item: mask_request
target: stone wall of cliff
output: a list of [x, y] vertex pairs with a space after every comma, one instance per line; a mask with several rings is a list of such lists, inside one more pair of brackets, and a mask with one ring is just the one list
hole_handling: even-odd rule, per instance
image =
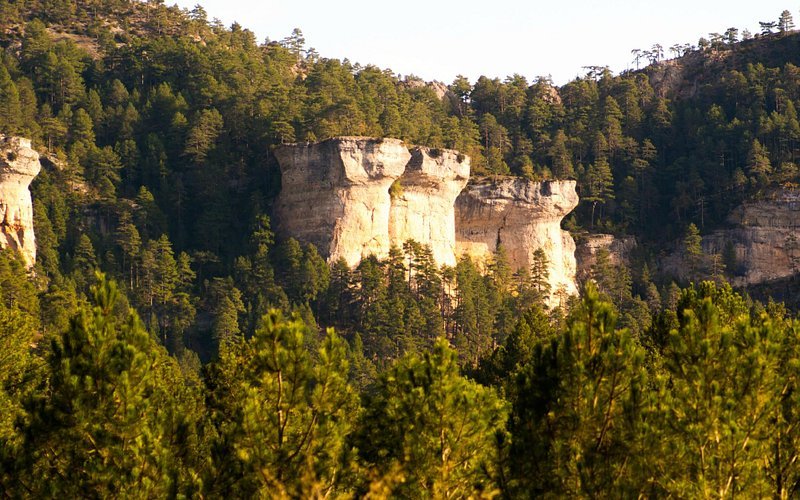
[[734, 275], [733, 282], [734, 286], [745, 286], [762, 284], [775, 280], [790, 277], [800, 272], [800, 189], [781, 188], [770, 192], [760, 199], [746, 202], [732, 211], [727, 218], [728, 228], [716, 231], [703, 237], [703, 248], [706, 253], [724, 255], [732, 249], [735, 255], [735, 268], [726, 270]]
[[591, 277], [592, 269], [596, 263], [599, 251], [605, 250], [608, 255], [608, 263], [614, 266], [623, 265], [628, 266], [630, 254], [637, 246], [636, 239], [631, 236], [619, 237], [609, 234], [587, 234], [578, 235], [575, 254], [577, 269], [577, 281], [582, 284]]
[[0, 135], [0, 247], [14, 249], [19, 251], [27, 267], [32, 267], [36, 258], [36, 248], [34, 231], [32, 203], [29, 187], [32, 180], [41, 170], [38, 153], [32, 149], [30, 139]]
[[370, 254], [386, 258], [392, 245], [400, 247], [410, 239], [429, 246], [437, 264], [455, 266], [458, 256], [467, 255], [484, 264], [502, 244], [513, 268], [530, 267], [534, 252], [541, 247], [548, 259], [552, 294], [551, 305], [556, 305], [563, 297], [577, 293], [574, 240], [560, 226], [561, 220], [579, 203], [574, 181], [533, 182], [514, 178], [484, 179], [468, 184], [470, 170], [469, 158], [455, 151], [417, 147], [410, 150], [399, 140], [356, 137], [340, 137], [317, 143], [279, 146], [275, 151], [282, 172], [282, 187], [275, 206], [275, 226], [279, 235], [313, 243], [330, 262], [343, 258], [351, 267]]
[[391, 201], [389, 191], [391, 186], [403, 173], [412, 155], [400, 140], [357, 137], [343, 137], [316, 143], [280, 146], [275, 151], [282, 173], [282, 187], [275, 206], [276, 229], [279, 234], [312, 243], [332, 262], [343, 258], [352, 267], [369, 255], [386, 256], [390, 248], [389, 221]]
[[469, 159], [451, 150], [435, 150], [417, 147], [411, 150], [411, 159], [407, 165], [392, 196], [389, 222], [389, 235], [391, 243], [399, 247], [405, 242], [410, 239], [429, 245], [435, 261], [441, 265], [456, 266], [456, 238], [454, 204], [457, 197], [467, 184], [470, 172]]
[[532, 265], [534, 252], [541, 247], [547, 259], [551, 292], [550, 305], [558, 305], [564, 297], [577, 294], [576, 276], [575, 243], [569, 233], [561, 229], [561, 220], [577, 206], [579, 200], [575, 190], [575, 180], [535, 182], [515, 178], [481, 180], [468, 186], [456, 199], [456, 246], [458, 255], [467, 255], [479, 262], [489, 260], [501, 244], [513, 269], [528, 268]]

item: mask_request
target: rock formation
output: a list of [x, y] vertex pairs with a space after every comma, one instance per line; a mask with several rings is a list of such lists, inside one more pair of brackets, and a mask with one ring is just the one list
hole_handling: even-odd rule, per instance
[[353, 266], [369, 255], [386, 256], [390, 247], [389, 231], [390, 197], [389, 190], [394, 181], [402, 175], [411, 155], [401, 140], [357, 137], [341, 137], [317, 143], [280, 146], [275, 151], [282, 172], [282, 188], [275, 205], [276, 230], [280, 234], [313, 244], [332, 262], [344, 257], [348, 265]]
[[628, 236], [620, 238], [609, 234], [585, 234], [578, 237], [575, 255], [577, 266], [577, 278], [579, 283], [582, 283], [590, 277], [592, 269], [597, 260], [597, 253], [604, 249], [608, 252], [609, 264], [614, 266], [621, 265], [628, 265], [629, 256], [631, 251], [637, 246], [635, 237]]
[[33, 222], [33, 215], [31, 195], [28, 189], [31, 182], [41, 169], [38, 153], [32, 149], [30, 140], [17, 137], [7, 137], [0, 134], [0, 248], [12, 248], [20, 252], [27, 267], [32, 267], [36, 257], [36, 249]]
[[733, 283], [736, 287], [761, 284], [778, 279], [789, 277], [800, 272], [800, 191], [793, 189], [777, 189], [761, 199], [747, 202], [733, 210], [729, 215], [727, 221], [731, 228], [717, 231], [703, 238], [704, 253], [724, 255], [733, 252], [735, 259], [734, 269], [730, 269], [730, 261], [728, 272], [734, 276]]
[[392, 194], [391, 207], [389, 222], [389, 235], [391, 244], [402, 247], [403, 243], [410, 239], [429, 245], [435, 261], [441, 265], [456, 266], [456, 248], [454, 202], [467, 183], [470, 171], [469, 159], [451, 150], [432, 149], [419, 147], [411, 150], [411, 159]]
[[533, 254], [539, 248], [543, 249], [547, 258], [551, 290], [551, 305], [558, 305], [562, 297], [577, 294], [576, 277], [575, 244], [571, 236], [560, 228], [561, 220], [577, 206], [579, 200], [575, 190], [575, 180], [535, 182], [517, 178], [486, 179], [468, 186], [456, 200], [456, 246], [458, 255], [467, 255], [479, 261], [487, 260], [502, 246], [511, 266], [516, 269], [530, 267], [533, 261]]
[[502, 243], [511, 266], [516, 269], [531, 266], [534, 252], [540, 248], [544, 250], [549, 266], [552, 295], [551, 305], [557, 305], [563, 296], [577, 294], [574, 240], [560, 226], [561, 220], [579, 203], [574, 181], [533, 182], [512, 178], [480, 180], [469, 185], [469, 159], [455, 151], [417, 147], [409, 151], [400, 140], [356, 137], [341, 137], [313, 144], [280, 145], [275, 151], [282, 173], [282, 188], [275, 205], [275, 226], [279, 235], [313, 243], [330, 262], [343, 258], [351, 267], [370, 254], [384, 259], [392, 245], [400, 247], [410, 239], [429, 246], [435, 261], [441, 265], [455, 266], [458, 256], [467, 255], [484, 264]]

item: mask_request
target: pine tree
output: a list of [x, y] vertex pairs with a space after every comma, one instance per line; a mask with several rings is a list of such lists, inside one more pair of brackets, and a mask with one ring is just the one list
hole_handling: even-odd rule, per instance
[[530, 362], [522, 368], [516, 378], [515, 397], [510, 428], [514, 437], [511, 465], [521, 495], [569, 497], [637, 496], [640, 480], [632, 474], [629, 456], [635, 445], [628, 437], [642, 410], [638, 394], [645, 388], [644, 351], [626, 331], [615, 330], [616, 315], [610, 304], [600, 301], [596, 290], [590, 282], [584, 290], [584, 298], [569, 318], [567, 330], [550, 340], [537, 345]]
[[[3, 445], [0, 449], [0, 460], [7, 460], [14, 451], [22, 437], [15, 428], [15, 421], [23, 415], [21, 400], [36, 371], [37, 360], [34, 356], [30, 346], [35, 342], [35, 320], [29, 315], [18, 309], [8, 309], [3, 306], [0, 310], [0, 364], [3, 368], [0, 378], [0, 402], [5, 410], [0, 417], [0, 441]], [[0, 484], [4, 483], [6, 479], [1, 479]]]
[[767, 149], [756, 139], [754, 139], [747, 157], [747, 171], [751, 177], [758, 181], [759, 184], [764, 185], [768, 182], [768, 176], [772, 173], [772, 168]]
[[20, 97], [18, 89], [4, 65], [0, 64], [0, 133], [9, 134], [19, 133], [22, 123], [22, 109], [20, 103]]
[[761, 497], [771, 494], [760, 458], [771, 457], [774, 451], [768, 440], [775, 430], [770, 420], [780, 401], [778, 395], [781, 389], [776, 380], [779, 344], [773, 323], [765, 318], [751, 322], [745, 302], [726, 285], [718, 288], [711, 282], [704, 282], [696, 288], [685, 290], [677, 306], [679, 327], [670, 331], [665, 356], [665, 366], [669, 379], [663, 380], [658, 399], [663, 420], [652, 422], [663, 434], [659, 440], [664, 448], [656, 451], [664, 460], [653, 460], [661, 467], [654, 470], [654, 476], [665, 495], [686, 497], [709, 496], [726, 496]]
[[590, 220], [592, 227], [594, 226], [595, 214], [596, 208], [598, 204], [604, 205], [615, 198], [613, 188], [613, 175], [609, 164], [605, 157], [601, 157], [588, 167], [584, 181], [586, 188], [583, 200], [591, 204], [591, 216]]
[[778, 24], [778, 28], [781, 33], [787, 32], [793, 30], [795, 26], [791, 12], [787, 10], [783, 10], [779, 17]]
[[37, 497], [63, 495], [69, 497], [104, 496], [159, 496], [196, 491], [196, 432], [198, 415], [195, 396], [185, 388], [176, 362], [157, 347], [134, 313], [126, 310], [122, 318], [117, 317], [118, 288], [101, 275], [92, 289], [92, 305], [83, 307], [71, 321], [70, 328], [54, 340], [46, 360], [47, 376], [42, 389], [30, 395], [24, 406], [30, 417], [21, 425], [25, 441], [17, 461], [13, 488]]
[[235, 338], [224, 344], [218, 364], [214, 367], [211, 398], [212, 419], [218, 432], [213, 458], [214, 474], [207, 482], [209, 493], [239, 496], [284, 496], [309, 498], [335, 495], [347, 470], [346, 458], [348, 451], [345, 441], [351, 431], [352, 417], [357, 408], [356, 397], [347, 383], [349, 369], [346, 357], [346, 345], [330, 329], [313, 357], [308, 348], [311, 332], [297, 316], [286, 321], [278, 311], [270, 310], [250, 340]]
[[705, 268], [705, 256], [702, 247], [702, 238], [698, 229], [692, 222], [687, 228], [684, 238], [684, 245], [683, 252], [685, 269], [688, 274], [688, 280], [698, 280], [702, 279]]
[[393, 491], [393, 495], [408, 498], [449, 498], [496, 495], [498, 491], [497, 436], [503, 436], [507, 410], [506, 405], [492, 389], [483, 387], [459, 375], [456, 353], [440, 338], [430, 353], [406, 356], [381, 377], [376, 392], [367, 400], [365, 412], [360, 422], [361, 431], [357, 439], [362, 460], [368, 468], [377, 468], [379, 476], [400, 473], [406, 480]]
[[222, 115], [215, 109], [201, 111], [195, 118], [193, 127], [189, 131], [183, 153], [190, 158], [195, 164], [202, 165], [213, 147], [224, 125]]
[[574, 178], [575, 174], [572, 161], [571, 156], [567, 147], [567, 137], [563, 130], [559, 129], [556, 133], [549, 149], [548, 153], [551, 158], [553, 175], [558, 179], [567, 179]]

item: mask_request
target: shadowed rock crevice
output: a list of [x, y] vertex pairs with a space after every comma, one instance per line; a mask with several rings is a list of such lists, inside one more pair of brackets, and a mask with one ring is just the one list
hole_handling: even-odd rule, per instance
[[430, 246], [434, 260], [441, 265], [456, 266], [456, 238], [454, 205], [456, 198], [468, 183], [470, 170], [469, 159], [451, 150], [436, 150], [418, 147], [411, 150], [411, 158], [399, 180], [401, 192], [394, 196], [391, 201], [389, 232], [391, 243], [399, 247], [407, 240], [413, 240]]

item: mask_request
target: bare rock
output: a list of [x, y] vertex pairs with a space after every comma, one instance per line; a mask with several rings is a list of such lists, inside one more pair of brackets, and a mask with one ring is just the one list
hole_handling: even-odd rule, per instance
[[486, 179], [467, 186], [470, 170], [469, 158], [455, 151], [417, 147], [409, 151], [400, 140], [357, 137], [340, 137], [314, 144], [284, 145], [275, 150], [282, 174], [282, 188], [275, 206], [275, 223], [278, 234], [314, 244], [330, 263], [342, 258], [352, 267], [371, 254], [385, 259], [392, 245], [400, 247], [409, 239], [428, 246], [437, 265], [455, 265], [459, 256], [468, 255], [480, 263], [488, 261], [502, 244], [513, 268], [531, 267], [535, 250], [542, 248], [548, 261], [552, 295], [550, 305], [558, 305], [567, 296], [577, 294], [574, 239], [560, 227], [562, 219], [579, 203], [574, 181], [531, 182], [516, 178]]
[[317, 143], [287, 145], [278, 147], [275, 151], [282, 172], [282, 188], [275, 205], [276, 227], [278, 233], [312, 243], [332, 262], [344, 257], [348, 265], [353, 266], [369, 255], [387, 256], [390, 246], [389, 230], [390, 198], [389, 189], [393, 182], [402, 175], [411, 156], [403, 142], [397, 139], [381, 139], [361, 137], [340, 137]]
[[577, 266], [577, 278], [579, 283], [585, 282], [591, 275], [592, 268], [596, 263], [598, 253], [602, 250], [607, 251], [609, 263], [614, 266], [623, 265], [628, 265], [630, 253], [637, 245], [636, 239], [630, 236], [622, 237], [616, 237], [610, 234], [585, 234], [578, 237], [575, 255]]
[[467, 255], [479, 261], [487, 261], [502, 246], [513, 269], [528, 268], [532, 265], [534, 252], [541, 247], [547, 257], [551, 292], [550, 306], [558, 306], [565, 297], [577, 294], [576, 277], [575, 242], [569, 233], [561, 229], [561, 220], [576, 207], [579, 200], [575, 188], [577, 183], [571, 180], [535, 182], [517, 178], [484, 179], [468, 186], [456, 200], [456, 246], [458, 255]]
[[456, 198], [468, 182], [470, 170], [469, 158], [452, 150], [433, 149], [421, 147], [411, 149], [411, 159], [405, 167], [405, 171], [398, 181], [398, 187], [393, 192], [389, 222], [389, 237], [392, 244], [400, 247], [408, 240], [413, 240], [430, 246], [434, 261], [441, 265], [456, 266], [456, 249], [454, 205]]
[[0, 247], [14, 249], [20, 252], [27, 267], [32, 267], [36, 258], [36, 248], [33, 221], [32, 202], [29, 187], [32, 180], [41, 170], [38, 153], [32, 149], [30, 140], [18, 137], [7, 137], [0, 134]]
[[733, 250], [735, 257], [735, 268], [726, 270], [734, 275], [733, 284], [737, 286], [744, 286], [761, 284], [778, 279], [790, 277], [800, 272], [800, 191], [792, 188], [781, 188], [770, 193], [762, 199], [746, 202], [732, 211], [728, 217], [729, 228], [717, 231], [703, 238], [704, 253], [724, 255]]

